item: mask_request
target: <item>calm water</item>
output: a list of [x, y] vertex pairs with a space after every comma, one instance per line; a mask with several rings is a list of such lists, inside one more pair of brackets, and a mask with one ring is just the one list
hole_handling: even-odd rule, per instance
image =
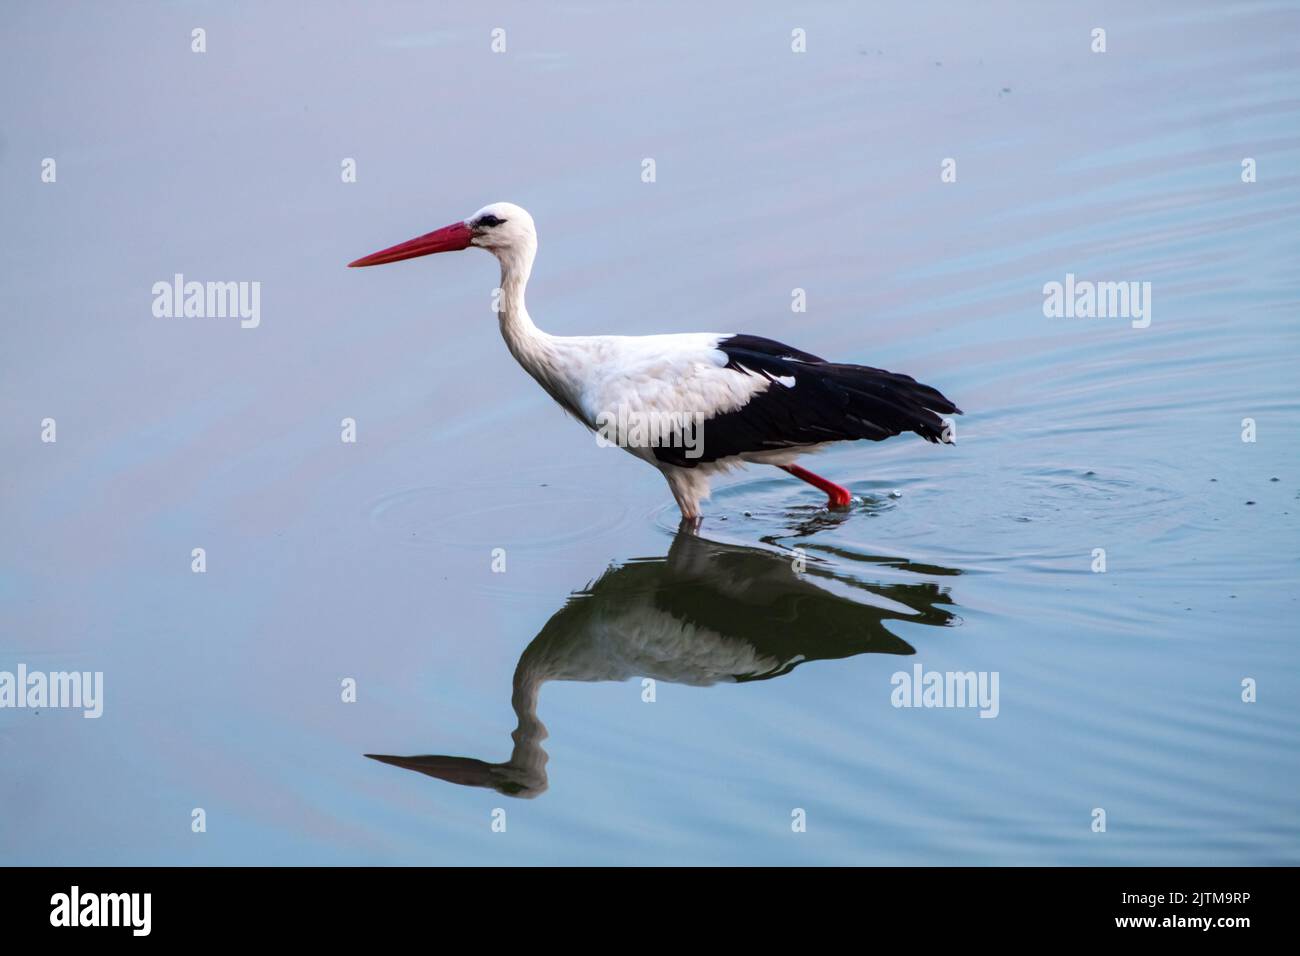
[[[866, 11], [846, 2], [771, 9], [504, 5], [482, 12], [433, 6], [144, 5], [9, 9], [0, 42], [0, 211], [7, 233], [1, 340], [0, 669], [102, 670], [105, 712], [0, 709], [0, 861], [24, 863], [1300, 863], [1300, 671], [1297, 667], [1300, 96], [1296, 3], [1208, 3], [956, 5]], [[569, 423], [504, 351], [490, 307], [496, 264], [477, 251], [357, 273], [344, 263], [504, 198], [529, 207], [542, 236], [529, 307], [553, 333], [748, 330], [838, 358], [904, 371], [941, 388], [966, 410], [954, 449], [905, 438], [829, 451], [816, 464], [863, 499], [847, 514], [827, 515], [814, 491], [769, 467], [720, 481], [700, 538], [682, 537], [660, 476]], [[261, 324], [152, 316], [152, 284], [173, 277], [261, 282]], [[1151, 320], [1044, 318], [1043, 286], [1066, 277], [1152, 283]], [[999, 714], [891, 706], [891, 674], [924, 670], [998, 672]], [[207, 29], [207, 53], [190, 52], [191, 28]], [[807, 30], [808, 53], [789, 52], [794, 27]], [[957, 159], [957, 183], [939, 182], [943, 158]], [[356, 418], [358, 442], [340, 442], [342, 418]], [[40, 182], [42, 158], [57, 160], [57, 182]], [[42, 419], [57, 420], [57, 443], [40, 442]], [[793, 288], [807, 290], [808, 312], [791, 313]], [[1107, 29], [1107, 53], [1089, 50], [1096, 26]], [[357, 160], [357, 183], [340, 182], [343, 159]], [[1242, 158], [1255, 158], [1258, 182], [1242, 183]], [[206, 549], [207, 573], [191, 573], [193, 548]]]

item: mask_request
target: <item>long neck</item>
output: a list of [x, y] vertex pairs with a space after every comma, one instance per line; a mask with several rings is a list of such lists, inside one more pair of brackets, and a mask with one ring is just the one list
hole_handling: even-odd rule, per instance
[[533, 323], [526, 308], [525, 293], [535, 254], [535, 248], [518, 249], [500, 253], [501, 275], [500, 285], [502, 292], [499, 308], [499, 321], [502, 334], [513, 355], [532, 372], [524, 356], [532, 354], [547, 336]]
[[522, 367], [560, 404], [582, 420], [574, 398], [574, 383], [566, 377], [563, 340], [545, 333], [533, 323], [525, 305], [525, 290], [535, 254], [535, 247], [530, 246], [518, 251], [501, 252], [498, 257], [501, 263], [501, 297], [499, 315], [500, 328], [509, 350]]

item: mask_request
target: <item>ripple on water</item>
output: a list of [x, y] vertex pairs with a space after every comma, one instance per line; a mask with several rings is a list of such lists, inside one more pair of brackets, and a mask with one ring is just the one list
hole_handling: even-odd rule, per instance
[[1178, 488], [1173, 465], [1149, 461], [1141, 463], [1113, 463], [1093, 469], [1082, 466], [1028, 465], [1015, 488], [1016, 514], [1037, 521], [1051, 521], [1059, 526], [1100, 521], [1126, 525], [1137, 522], [1152, 533], [1184, 524], [1191, 518], [1185, 507], [1186, 494]]
[[[820, 496], [785, 478], [756, 477], [717, 488], [698, 533], [709, 540], [735, 545], [763, 548], [791, 555], [799, 547], [811, 572], [873, 588], [886, 581], [905, 582], [932, 579], [934, 587], [948, 588], [953, 577], [966, 573], [967, 565], [952, 566], [934, 556], [939, 553], [912, 540], [911, 520], [906, 514], [911, 493], [925, 484], [920, 478], [860, 479], [845, 482], [855, 496], [852, 505], [843, 509], [828, 509]], [[652, 518], [661, 530], [671, 533], [678, 530], [679, 516], [671, 502], [654, 511]]]
[[[832, 510], [827, 507], [820, 492], [810, 493], [788, 478], [769, 478], [755, 477], [715, 488], [711, 500], [706, 503], [704, 525], [715, 538], [722, 535], [752, 544], [774, 544], [777, 539], [808, 536], [836, 527], [855, 518], [868, 518], [887, 513], [895, 508], [901, 495], [898, 485], [866, 480], [849, 483], [854, 502], [846, 508]], [[652, 520], [662, 531], [676, 532], [680, 524], [680, 514], [674, 502], [666, 502], [652, 513]]]
[[[934, 476], [898, 475], [885, 479], [846, 479], [842, 469], [839, 476], [856, 496], [851, 507], [829, 511], [819, 496], [784, 478], [755, 477], [717, 488], [707, 507], [701, 533], [711, 538], [787, 550], [797, 545], [834, 562], [862, 562], [918, 572], [954, 564], [958, 573], [1016, 569], [1027, 574], [1077, 568], [1081, 549], [1122, 530], [1126, 541], [1160, 541], [1207, 529], [1211, 523], [1202, 509], [1189, 506], [1189, 477], [1172, 463], [1153, 460], [1113, 462], [1093, 467], [1055, 462], [1009, 462], [999, 455], [982, 455], [978, 461], [964, 460], [957, 471], [933, 461]], [[676, 532], [680, 518], [674, 505], [666, 501], [651, 517], [662, 532]]]

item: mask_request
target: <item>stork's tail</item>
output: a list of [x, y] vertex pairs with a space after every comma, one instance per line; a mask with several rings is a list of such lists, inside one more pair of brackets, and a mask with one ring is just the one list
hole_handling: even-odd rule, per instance
[[908, 375], [857, 365], [828, 363], [817, 367], [823, 373], [829, 385], [843, 396], [850, 423], [859, 427], [861, 439], [879, 440], [908, 431], [914, 432], [930, 442], [954, 443], [952, 425], [941, 416], [963, 413], [955, 404], [935, 388], [918, 382]]

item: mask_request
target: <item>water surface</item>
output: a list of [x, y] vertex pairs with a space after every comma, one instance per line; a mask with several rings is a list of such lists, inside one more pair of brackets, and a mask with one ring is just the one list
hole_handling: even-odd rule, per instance
[[[18, 863], [679, 863], [1239, 864], [1300, 862], [1300, 676], [1296, 664], [1300, 175], [1300, 14], [1293, 3], [1002, 4], [864, 8], [861, 4], [620, 6], [244, 5], [33, 6], [9, 11], [1, 44], [0, 206], [9, 240], [2, 274], [0, 666], [104, 671], [105, 714], [0, 709], [0, 860]], [[747, 330], [835, 358], [904, 371], [940, 388], [966, 410], [954, 449], [907, 438], [830, 450], [814, 466], [859, 496], [848, 513], [827, 514], [816, 491], [768, 468], [720, 480], [699, 537], [683, 537], [659, 475], [570, 423], [510, 360], [490, 312], [496, 264], [477, 251], [359, 272], [344, 263], [504, 199], [529, 207], [542, 236], [529, 309], [553, 333]], [[262, 283], [262, 323], [153, 317], [151, 286], [175, 275]], [[1151, 323], [1044, 317], [1042, 287], [1066, 277], [1152, 283]], [[923, 669], [999, 673], [999, 713], [892, 707], [892, 674]], [[190, 52], [193, 27], [207, 29], [207, 53]], [[358, 442], [340, 442], [342, 418], [357, 420]], [[790, 52], [793, 28], [807, 30], [808, 53]], [[42, 158], [57, 159], [57, 182], [40, 182]], [[1107, 29], [1107, 53], [1089, 50], [1095, 26]], [[492, 54], [490, 30], [502, 25], [508, 51]], [[339, 181], [344, 158], [357, 160], [357, 183]], [[39, 441], [44, 418], [57, 420], [57, 443]], [[191, 573], [193, 548], [206, 549], [207, 573]]]

